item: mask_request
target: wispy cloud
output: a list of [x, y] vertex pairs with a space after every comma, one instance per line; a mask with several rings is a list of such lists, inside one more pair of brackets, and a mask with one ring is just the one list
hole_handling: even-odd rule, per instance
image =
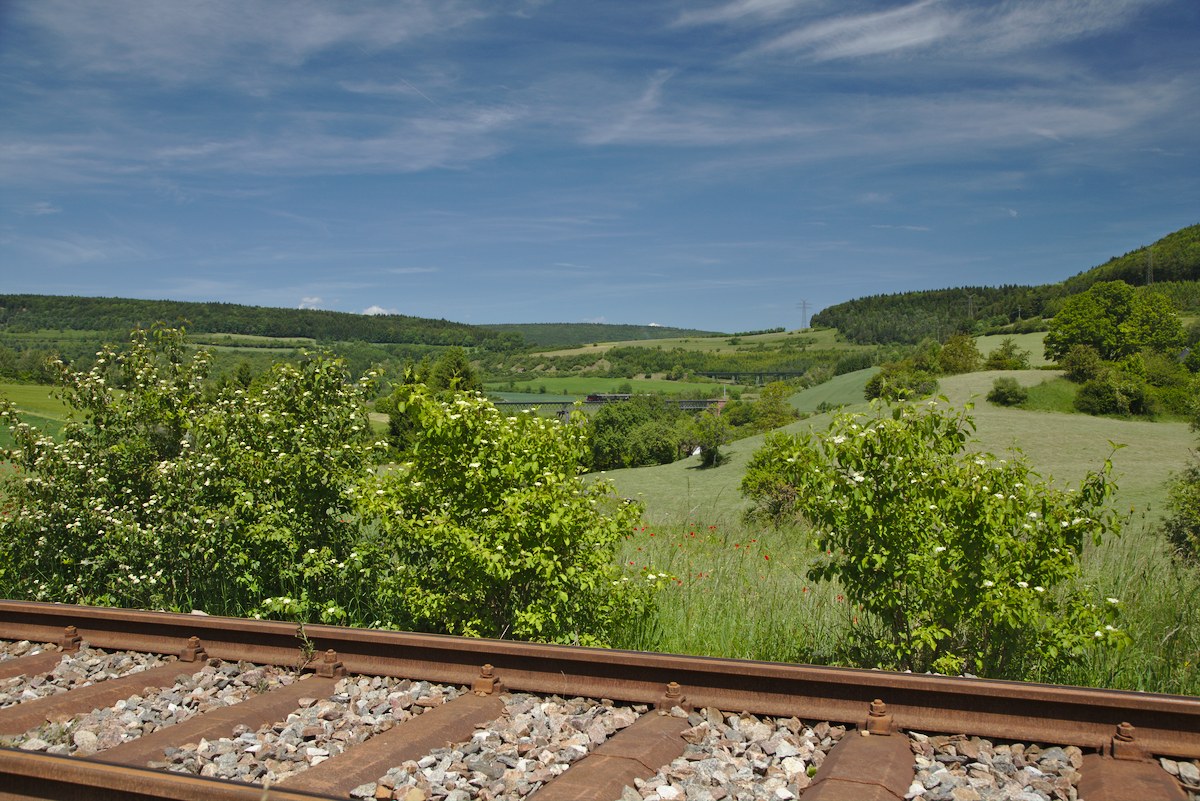
[[696, 99], [696, 89], [682, 89], [674, 100], [666, 98], [666, 86], [676, 73], [670, 70], [660, 70], [645, 80], [641, 91], [634, 99], [611, 97], [608, 102], [592, 105], [577, 112], [577, 123], [583, 129], [582, 141], [588, 145], [631, 144], [669, 144], [679, 147], [710, 147], [778, 141], [819, 130], [821, 126], [811, 124], [794, 113], [758, 108], [730, 100], [723, 103]]
[[918, 232], [927, 232], [932, 230], [929, 226], [908, 225], [886, 224], [872, 224], [871, 227], [875, 229], [883, 229], [900, 230]]
[[[922, 0], [887, 10], [820, 17], [811, 4], [786, 0], [737, 0], [731, 3], [681, 14], [676, 24], [696, 25], [707, 24], [759, 25], [771, 23], [763, 38], [749, 49], [751, 55], [790, 53], [815, 61], [868, 57], [935, 46], [946, 53], [972, 56], [1004, 54], [1036, 47], [1064, 43], [1120, 29], [1140, 12], [1166, 0], [1010, 0], [971, 7], [952, 6], [945, 0]], [[790, 30], [778, 34], [779, 18], [799, 17]]]
[[271, 86], [280, 76], [273, 71], [296, 67], [317, 55], [343, 46], [378, 51], [487, 16], [483, 6], [453, 0], [400, 0], [390, 3], [333, 7], [317, 0], [293, 0], [288, 4], [286, 25], [280, 23], [280, 6], [268, 0], [208, 0], [198, 3], [164, 4], [151, 0], [112, 0], [96, 6], [65, 0], [43, 0], [17, 10], [22, 20], [66, 45], [59, 49], [69, 69], [98, 73], [127, 73], [168, 83], [203, 83], [216, 77], [250, 87]]
[[683, 26], [732, 22], [747, 18], [758, 19], [762, 18], [773, 19], [805, 3], [809, 0], [734, 0], [730, 2], [705, 9], [688, 10], [681, 13], [673, 24]]
[[384, 272], [395, 275], [402, 275], [425, 274], [434, 273], [438, 272], [438, 268], [432, 267], [417, 267], [403, 267], [387, 268]]
[[959, 17], [940, 6], [939, 0], [923, 0], [898, 9], [868, 14], [841, 17], [809, 24], [765, 42], [757, 49], [761, 52], [800, 51], [817, 61], [881, 54], [930, 44], [954, 33], [963, 22]]
[[139, 262], [147, 258], [148, 252], [144, 245], [125, 237], [110, 237], [76, 234], [48, 237], [13, 234], [5, 237], [3, 245], [12, 249], [23, 261], [55, 268], [73, 267], [90, 264], [126, 264]]
[[305, 296], [300, 299], [297, 308], [302, 309], [317, 309], [321, 308], [324, 301], [322, 297], [316, 296]]

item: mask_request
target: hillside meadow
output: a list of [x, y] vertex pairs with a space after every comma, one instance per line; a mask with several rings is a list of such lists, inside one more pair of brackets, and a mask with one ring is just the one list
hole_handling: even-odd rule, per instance
[[617, 378], [582, 375], [559, 376], [541, 375], [527, 380], [484, 383], [487, 391], [510, 393], [520, 393], [524, 395], [543, 395], [564, 397], [569, 399], [582, 398], [593, 393], [616, 393], [630, 390], [621, 388], [627, 385], [635, 393], [659, 393], [671, 395], [686, 395], [692, 397], [719, 397], [723, 391], [721, 385], [715, 382], [690, 382], [648, 378]]
[[783, 332], [737, 336], [715, 336], [701, 337], [693, 336], [645, 340], [632, 340], [594, 343], [578, 347], [541, 351], [536, 355], [547, 356], [568, 356], [582, 354], [602, 354], [610, 349], [624, 347], [642, 347], [663, 350], [677, 349], [710, 353], [728, 353], [760, 347], [769, 348], [785, 345], [803, 345], [816, 349], [839, 349], [850, 350], [861, 347], [841, 340], [834, 329], [803, 329]]
[[[625, 568], [664, 577], [658, 614], [632, 631], [626, 646], [685, 653], [820, 663], [837, 662], [838, 643], [858, 620], [835, 582], [815, 583], [805, 575], [815, 556], [803, 527], [748, 524], [742, 519], [748, 505], [738, 489], [748, 462], [765, 437], [757, 436], [727, 445], [728, 461], [716, 469], [701, 469], [696, 458], [668, 465], [608, 472], [620, 495], [637, 499], [646, 505], [646, 529], [632, 533], [620, 555]], [[1053, 372], [1029, 370], [969, 374], [941, 379], [941, 393], [956, 407], [971, 401], [977, 429], [973, 447], [1002, 456], [1018, 447], [1046, 480], [1064, 486], [1075, 483], [1111, 455], [1118, 489], [1112, 503], [1124, 518], [1123, 531], [1084, 553], [1084, 579], [1098, 595], [1119, 598], [1132, 644], [1120, 651], [1095, 651], [1076, 661], [1065, 674], [1030, 679], [1200, 695], [1200, 581], [1200, 571], [1171, 560], [1158, 527], [1166, 499], [1166, 480], [1188, 460], [1195, 440], [1185, 423], [1133, 421], [996, 407], [982, 399], [998, 375], [1012, 376], [1027, 387], [1055, 377]], [[850, 411], [867, 411], [861, 392], [870, 371], [839, 377], [840, 399]], [[827, 427], [832, 415], [825, 413], [793, 423], [784, 431]], [[805, 396], [820, 390], [824, 402], [832, 387], [823, 384], [794, 396], [791, 403], [801, 409], [818, 405]], [[1125, 446], [1113, 451], [1110, 442]]]

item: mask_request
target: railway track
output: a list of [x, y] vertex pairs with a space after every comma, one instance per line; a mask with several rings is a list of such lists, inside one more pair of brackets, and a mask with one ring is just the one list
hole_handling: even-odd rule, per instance
[[1186, 799], [1200, 749], [1200, 698], [482, 640], [113, 609], [0, 601], [0, 774], [0, 799], [181, 799], [213, 801], [385, 798], [426, 801], [499, 798], [566, 799], [870, 799], [1009, 798]]

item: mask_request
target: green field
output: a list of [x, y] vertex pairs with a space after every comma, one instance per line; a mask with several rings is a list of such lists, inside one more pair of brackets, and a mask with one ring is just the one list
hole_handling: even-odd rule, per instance
[[1054, 363], [1045, 359], [1044, 350], [1044, 344], [1045, 332], [1035, 332], [1031, 333], [1003, 335], [992, 335], [976, 337], [976, 344], [981, 354], [986, 358], [990, 353], [998, 348], [1005, 339], [1012, 339], [1017, 347], [1030, 353], [1029, 362], [1031, 367], [1039, 367], [1051, 365]]
[[[1113, 457], [1118, 488], [1117, 507], [1158, 517], [1166, 501], [1165, 481], [1186, 462], [1194, 443], [1185, 422], [1150, 422], [1093, 417], [1086, 415], [1027, 411], [996, 406], [983, 399], [997, 376], [1013, 376], [1025, 387], [1037, 384], [1057, 374], [1037, 370], [981, 372], [942, 378], [939, 391], [956, 407], [973, 401], [977, 447], [1001, 456], [1015, 446], [1021, 448], [1043, 476], [1061, 482], [1077, 482], [1090, 470], [1099, 468], [1110, 451], [1109, 441], [1124, 445]], [[655, 522], [710, 515], [724, 518], [746, 506], [737, 489], [749, 457], [763, 442], [762, 434], [732, 443], [722, 450], [730, 455], [729, 462], [716, 469], [700, 470], [697, 458], [658, 466], [608, 472], [622, 496], [641, 499], [646, 505], [649, 519]], [[828, 391], [827, 383], [794, 395], [791, 403], [798, 408], [813, 410]], [[789, 425], [785, 431], [824, 427], [831, 417], [823, 413]], [[844, 382], [839, 398], [852, 398], [851, 383], [865, 382], [865, 371], [837, 378]], [[848, 410], [864, 410], [868, 407], [860, 392]]]
[[873, 367], [867, 369], [836, 376], [830, 380], [793, 395], [790, 399], [791, 406], [802, 412], [814, 412], [823, 407], [849, 406], [863, 403], [866, 382], [880, 369]]
[[63, 402], [50, 395], [56, 388], [48, 385], [0, 382], [0, 398], [6, 399], [12, 402], [20, 412], [38, 416], [42, 418], [61, 421], [66, 419], [68, 410]]
[[850, 350], [864, 347], [838, 340], [836, 331], [829, 329], [804, 330], [736, 337], [688, 337], [648, 340], [634, 340], [598, 343], [581, 347], [540, 352], [545, 356], [566, 356], [587, 353], [601, 354], [613, 348], [622, 347], [641, 347], [668, 350], [678, 348], [691, 351], [732, 353], [761, 346], [770, 348], [785, 345], [806, 345], [814, 349], [841, 349]]
[[[723, 386], [717, 383], [702, 383], [639, 378], [610, 378], [582, 375], [569, 376], [547, 376], [512, 382], [490, 382], [485, 384], [485, 389], [490, 392], [503, 393], [513, 392], [531, 395], [540, 395], [545, 402], [551, 402], [550, 396], [561, 396], [569, 399], [582, 398], [593, 393], [618, 393], [622, 385], [628, 384], [634, 393], [659, 393], [675, 395], [684, 394], [701, 397], [720, 397]], [[546, 393], [539, 392], [543, 386]]]
[[[807, 569], [816, 556], [803, 529], [746, 524], [741, 515], [748, 505], [738, 489], [748, 461], [765, 439], [759, 435], [725, 446], [730, 461], [716, 469], [700, 469], [697, 457], [662, 466], [608, 472], [619, 494], [645, 503], [647, 528], [630, 534], [619, 556], [627, 570], [662, 571], [674, 577], [660, 593], [656, 617], [639, 625], [622, 645], [682, 653], [821, 663], [836, 662], [836, 644], [851, 627], [852, 610], [847, 607], [837, 582], [815, 583], [806, 578]], [[1125, 627], [1134, 642], [1123, 651], [1089, 651], [1062, 674], [1040, 679], [1067, 683], [1200, 695], [1200, 571], [1169, 558], [1159, 526], [1166, 497], [1165, 481], [1185, 464], [1196, 440], [1185, 423], [1132, 421], [997, 407], [982, 399], [998, 375], [1009, 375], [1029, 387], [1057, 374], [1030, 370], [970, 374], [941, 379], [941, 391], [954, 405], [975, 402], [976, 447], [1001, 456], [1017, 445], [1045, 478], [1060, 486], [1100, 467], [1112, 451], [1109, 441], [1126, 445], [1112, 454], [1117, 485], [1114, 508], [1124, 516], [1123, 533], [1084, 551], [1084, 577], [1099, 596], [1121, 598]], [[822, 413], [790, 425], [783, 430], [826, 427], [831, 415]], [[792, 398], [798, 408], [814, 408], [821, 385]], [[849, 410], [866, 410], [867, 403], [860, 401]]]
[[314, 338], [300, 337], [277, 337], [222, 333], [208, 333], [206, 334], [189, 334], [189, 338], [193, 343], [207, 345], [282, 349], [311, 348], [316, 346], [317, 342]]

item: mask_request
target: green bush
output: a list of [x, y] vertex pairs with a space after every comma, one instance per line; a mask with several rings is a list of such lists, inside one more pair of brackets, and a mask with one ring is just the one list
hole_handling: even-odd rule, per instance
[[640, 424], [632, 430], [628, 443], [628, 452], [630, 463], [634, 465], [645, 465], [668, 464], [680, 458], [683, 438], [676, 424], [660, 420], [652, 420]]
[[1059, 364], [1065, 372], [1065, 377], [1074, 382], [1081, 383], [1098, 378], [1104, 374], [1108, 368], [1095, 348], [1089, 345], [1076, 344], [1071, 346], [1065, 356], [1060, 360]]
[[931, 373], [910, 367], [904, 363], [890, 363], [884, 365], [882, 369], [868, 380], [865, 386], [865, 395], [868, 400], [878, 399], [893, 400], [913, 399], [927, 397], [937, 390], [938, 384], [936, 377]]
[[1013, 377], [1001, 377], [994, 380], [992, 389], [987, 396], [987, 400], [998, 405], [1009, 406], [1016, 406], [1028, 399], [1028, 390], [1020, 385]]
[[937, 360], [938, 369], [942, 374], [951, 375], [972, 372], [978, 370], [983, 362], [983, 358], [978, 349], [975, 339], [967, 334], [953, 334], [943, 345], [938, 353]]
[[1028, 369], [1030, 365], [1029, 358], [1031, 354], [1026, 350], [1019, 348], [1011, 337], [1005, 337], [999, 347], [988, 354], [984, 367], [988, 370], [1019, 370]]
[[1113, 415], [1124, 416], [1153, 414], [1153, 407], [1147, 385], [1137, 376], [1117, 370], [1110, 370], [1098, 378], [1086, 381], [1079, 389], [1074, 402], [1075, 408], [1082, 412], [1093, 415]]
[[1172, 482], [1168, 506], [1170, 515], [1165, 522], [1164, 526], [1168, 541], [1180, 556], [1193, 561], [1200, 560], [1200, 462], [1193, 462], [1181, 475]]
[[345, 489], [360, 478], [375, 452], [365, 411], [365, 386], [350, 383], [339, 362], [316, 356], [296, 365], [277, 365], [250, 390], [230, 389], [210, 400], [201, 389], [208, 367], [207, 353], [189, 351], [179, 330], [136, 331], [129, 349], [104, 348], [90, 371], [77, 373], [58, 363], [61, 395], [74, 414], [57, 442], [20, 422], [11, 406], [2, 411], [16, 444], [2, 456], [14, 465], [3, 491], [11, 506], [0, 522], [0, 590], [6, 597], [179, 610], [201, 609], [216, 614], [270, 613], [263, 598], [285, 598], [288, 613], [343, 623], [358, 588], [336, 580], [334, 565], [344, 562], [361, 533]]
[[558, 641], [601, 643], [648, 609], [650, 585], [624, 580], [614, 561], [615, 547], [639, 519], [639, 507], [614, 498], [603, 482], [583, 484], [578, 471], [587, 454], [586, 428], [577, 417], [569, 425], [527, 414], [506, 418], [480, 396], [459, 394], [434, 396], [423, 384], [412, 384], [395, 401], [412, 421], [407, 463], [378, 475], [375, 467], [386, 446], [372, 441], [366, 413], [367, 383], [351, 383], [340, 362], [314, 356], [297, 365], [277, 365], [248, 390], [231, 387], [210, 397], [203, 391], [208, 357], [189, 350], [180, 331], [137, 332], [129, 349], [104, 348], [90, 372], [74, 373], [59, 362], [62, 396], [74, 413], [57, 442], [22, 423], [11, 404], [0, 410], [16, 444], [0, 454], [13, 468], [1, 474], [6, 507], [0, 518], [0, 596], [15, 598], [256, 616]]
[[876, 406], [873, 416], [845, 414], [835, 418], [827, 432], [771, 436], [752, 459], [741, 488], [754, 504], [752, 515], [780, 520], [798, 517], [810, 524], [823, 558], [809, 569], [810, 579], [839, 581], [849, 601], [862, 610], [865, 620], [848, 646], [870, 654], [880, 667], [957, 673], [964, 670], [993, 677], [1032, 678], [1049, 675], [1094, 645], [1122, 644], [1128, 638], [1116, 627], [1117, 603], [1096, 599], [1079, 582], [1083, 544], [1116, 529], [1105, 503], [1113, 489], [1108, 462], [1072, 492], [1057, 489], [1034, 473], [1020, 454], [1004, 459], [965, 451], [974, 423], [968, 415], [930, 402], [922, 405]]
[[[590, 462], [593, 470], [604, 470], [667, 463], [679, 458], [683, 448], [684, 437], [679, 428], [679, 422], [686, 416], [676, 406], [657, 396], [638, 395], [624, 401], [605, 404], [591, 417], [592, 443]], [[643, 434], [653, 431], [656, 442], [652, 445], [640, 441], [640, 430]], [[672, 437], [674, 441], [669, 446], [665, 440]]]
[[719, 449], [731, 440], [731, 432], [729, 426], [718, 410], [708, 409], [694, 416], [690, 429], [692, 442], [701, 449], [701, 466], [705, 468], [717, 467], [724, 463], [726, 457]]
[[432, 397], [416, 387], [408, 402], [420, 424], [410, 451], [411, 461], [370, 480], [359, 494], [362, 514], [378, 522], [379, 534], [359, 548], [378, 572], [374, 602], [383, 610], [401, 610], [383, 623], [454, 634], [596, 644], [609, 642], [616, 631], [644, 609], [648, 598], [622, 577], [614, 558], [616, 547], [640, 519], [640, 507], [614, 497], [605, 481], [583, 483], [579, 466], [588, 454], [587, 429], [578, 414], [567, 424], [528, 412], [506, 417], [481, 395], [456, 394], [451, 400]]

